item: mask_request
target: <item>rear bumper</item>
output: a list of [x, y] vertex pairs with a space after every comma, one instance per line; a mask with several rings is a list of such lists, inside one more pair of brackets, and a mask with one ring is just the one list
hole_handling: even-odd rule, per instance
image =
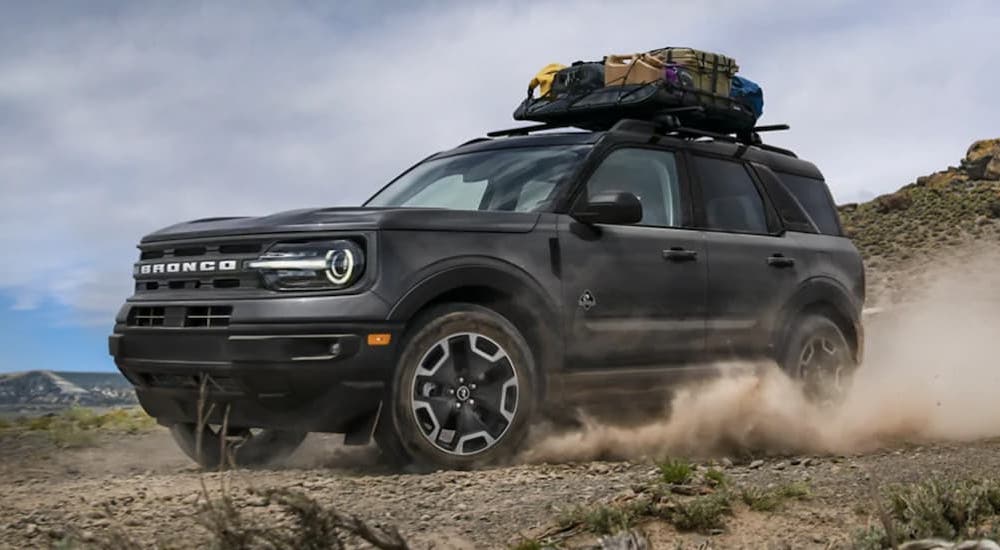
[[[139, 328], [118, 325], [109, 339], [109, 350], [121, 372], [133, 383], [141, 406], [163, 424], [198, 422], [200, 402], [203, 417], [210, 423], [220, 423], [227, 412], [229, 426], [335, 432], [345, 432], [377, 412], [393, 370], [400, 326], [384, 323], [283, 323], [279, 324], [235, 324], [223, 329]], [[391, 333], [391, 344], [386, 346], [369, 346], [366, 341], [367, 333]]]

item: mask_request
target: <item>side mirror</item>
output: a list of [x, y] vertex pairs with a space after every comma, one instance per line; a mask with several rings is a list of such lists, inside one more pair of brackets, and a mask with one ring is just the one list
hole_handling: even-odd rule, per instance
[[639, 222], [643, 215], [641, 202], [637, 196], [630, 192], [618, 191], [610, 191], [596, 195], [586, 202], [579, 204], [571, 214], [573, 218], [582, 223], [589, 224], [634, 224]]

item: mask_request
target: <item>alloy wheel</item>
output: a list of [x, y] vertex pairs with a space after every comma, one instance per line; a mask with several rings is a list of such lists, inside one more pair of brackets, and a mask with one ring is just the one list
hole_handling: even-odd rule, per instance
[[849, 363], [844, 356], [845, 351], [830, 338], [818, 335], [811, 338], [807, 341], [800, 354], [798, 364], [800, 377], [805, 387], [806, 394], [824, 404], [837, 402], [843, 398], [847, 390], [844, 378]]
[[413, 377], [410, 394], [413, 417], [422, 435], [436, 448], [444, 453], [463, 456], [477, 454], [493, 447], [505, 434], [513, 421], [518, 406], [519, 392], [517, 371], [508, 353], [494, 340], [484, 335], [471, 332], [463, 332], [450, 335], [438, 341], [423, 355]]

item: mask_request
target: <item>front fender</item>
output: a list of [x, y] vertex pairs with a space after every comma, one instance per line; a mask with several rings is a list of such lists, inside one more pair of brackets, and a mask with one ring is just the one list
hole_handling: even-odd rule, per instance
[[529, 274], [518, 266], [495, 258], [478, 256], [463, 256], [440, 261], [427, 266], [413, 276], [416, 281], [391, 308], [387, 319], [393, 321], [404, 321], [409, 319], [418, 311], [438, 297], [448, 292], [467, 287], [485, 287], [510, 296], [527, 310], [533, 311], [543, 319], [552, 322], [554, 328], [558, 309], [551, 293]]

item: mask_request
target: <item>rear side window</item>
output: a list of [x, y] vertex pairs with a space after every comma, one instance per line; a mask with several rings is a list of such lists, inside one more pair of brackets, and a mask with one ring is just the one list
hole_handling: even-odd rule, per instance
[[811, 218], [805, 211], [803, 206], [799, 202], [779, 179], [777, 175], [767, 167], [760, 165], [754, 165], [754, 169], [757, 173], [758, 177], [784, 225], [788, 230], [809, 233], [819, 233]]
[[821, 233], [829, 235], [841, 236], [842, 232], [839, 218], [833, 201], [825, 182], [819, 179], [783, 173], [777, 173], [781, 180], [797, 199], [812, 219]]
[[694, 163], [701, 185], [702, 198], [706, 217], [707, 228], [724, 231], [762, 234], [768, 232], [767, 218], [763, 201], [746, 167], [741, 163], [713, 158], [694, 156]]

